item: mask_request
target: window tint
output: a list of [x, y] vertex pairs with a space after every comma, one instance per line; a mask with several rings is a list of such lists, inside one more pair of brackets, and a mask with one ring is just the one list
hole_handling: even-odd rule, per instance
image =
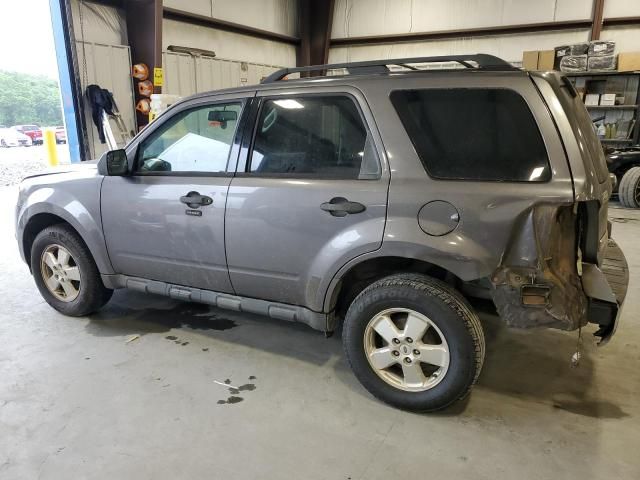
[[352, 100], [343, 96], [314, 96], [310, 97], [278, 98], [266, 100], [261, 109], [257, 125], [250, 168], [251, 172], [265, 174], [315, 175], [325, 177], [353, 179], [377, 178], [381, 172], [373, 144], [356, 106]]
[[233, 103], [210, 105], [178, 113], [141, 144], [139, 152], [138, 172], [225, 172], [232, 143], [241, 111], [241, 103]]
[[529, 181], [538, 182], [550, 180], [551, 173], [546, 151], [541, 135], [533, 117], [523, 98], [514, 91], [503, 89], [424, 89], [426, 90], [396, 91], [391, 94], [391, 100], [427, 172], [435, 178], [489, 181]]

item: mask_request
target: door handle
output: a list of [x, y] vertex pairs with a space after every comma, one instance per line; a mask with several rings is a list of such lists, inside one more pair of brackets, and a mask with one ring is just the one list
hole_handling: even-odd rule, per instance
[[328, 202], [322, 203], [319, 207], [323, 210], [329, 212], [332, 216], [343, 217], [349, 214], [355, 214], [360, 213], [366, 210], [366, 206], [358, 202], [349, 201], [345, 198], [341, 197], [334, 197]]
[[191, 208], [197, 208], [201, 206], [211, 205], [213, 201], [212, 198], [204, 195], [200, 195], [199, 192], [194, 191], [190, 191], [186, 196], [181, 196], [180, 201], [185, 204]]

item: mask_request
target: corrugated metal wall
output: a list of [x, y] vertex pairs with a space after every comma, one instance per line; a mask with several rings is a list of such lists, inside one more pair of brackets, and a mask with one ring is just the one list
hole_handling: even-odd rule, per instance
[[[488, 1], [468, 0], [336, 0], [332, 31], [332, 38], [338, 38], [419, 32], [429, 32], [544, 22], [589, 19], [593, 8], [593, 0], [492, 0]], [[556, 46], [588, 40], [589, 29], [580, 29], [530, 34], [506, 35], [399, 43], [391, 45], [377, 45], [334, 47], [330, 51], [330, 62], [363, 60], [375, 58], [473, 53], [479, 52], [493, 54], [515, 63], [522, 61], [522, 51], [529, 50], [551, 49]], [[634, 27], [606, 28], [600, 37], [618, 41], [617, 51], [631, 51], [640, 49], [640, 28]], [[606, 0], [604, 16], [608, 18], [640, 15], [640, 0]]]
[[185, 96], [196, 93], [225, 88], [238, 87], [244, 85], [251, 85], [259, 83], [262, 78], [282, 67], [273, 65], [258, 64], [225, 59], [201, 57], [195, 57], [190, 55], [170, 52], [163, 52], [163, 64], [165, 72], [165, 83], [163, 87], [163, 93]]
[[[112, 93], [128, 131], [134, 131], [135, 125], [134, 99], [131, 72], [130, 50], [128, 46], [118, 45], [111, 45], [89, 42], [76, 41], [76, 46], [80, 72], [81, 82], [83, 93], [86, 89], [87, 85], [96, 84]], [[89, 106], [86, 102], [85, 115], [91, 158], [97, 158], [104, 152], [108, 150], [107, 144], [100, 143], [97, 129], [93, 122]], [[127, 141], [119, 133], [113, 121], [111, 123], [115, 138], [119, 146], [123, 147]], [[86, 70], [84, 61], [86, 56]]]
[[[72, 0], [71, 4], [81, 87], [84, 94], [87, 85], [96, 84], [111, 91], [118, 106], [123, 119], [128, 130], [134, 130], [135, 124], [134, 97], [131, 70], [130, 50], [127, 39], [124, 13], [118, 8], [86, 2], [81, 5], [77, 0]], [[86, 122], [89, 147], [91, 158], [97, 158], [107, 149], [107, 145], [100, 143], [97, 130], [91, 117], [91, 111], [87, 104], [84, 112]], [[124, 140], [119, 134], [114, 124], [114, 135], [119, 145], [124, 146]]]
[[297, 0], [235, 0], [231, 1], [201, 0], [164, 0], [163, 6], [178, 9], [201, 15], [215, 18], [272, 32], [294, 36], [298, 34], [297, 7]]

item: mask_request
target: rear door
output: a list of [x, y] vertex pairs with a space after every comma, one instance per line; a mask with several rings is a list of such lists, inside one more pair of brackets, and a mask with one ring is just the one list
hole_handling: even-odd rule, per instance
[[232, 292], [227, 271], [224, 244], [224, 214], [228, 188], [235, 169], [239, 147], [236, 135], [246, 97], [235, 95], [195, 101], [181, 106], [166, 118], [160, 117], [158, 125], [136, 145], [131, 145], [135, 156], [132, 175], [124, 177], [106, 177], [103, 183], [101, 200], [103, 225], [109, 255], [116, 272], [131, 276], [223, 292]]
[[353, 257], [380, 248], [384, 232], [389, 175], [377, 132], [363, 97], [357, 90], [333, 87], [320, 93], [315, 89], [309, 94], [307, 89], [267, 91], [258, 94], [255, 128], [242, 143], [247, 155], [241, 155], [239, 169], [230, 186], [226, 217], [226, 241], [229, 273], [235, 292], [240, 295], [305, 306], [321, 312], [328, 283], [338, 269]]

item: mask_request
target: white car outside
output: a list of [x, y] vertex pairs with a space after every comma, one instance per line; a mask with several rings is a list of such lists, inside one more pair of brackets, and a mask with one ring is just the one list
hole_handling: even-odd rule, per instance
[[11, 128], [0, 128], [0, 146], [3, 147], [32, 146], [32, 142], [31, 138], [26, 135]]

